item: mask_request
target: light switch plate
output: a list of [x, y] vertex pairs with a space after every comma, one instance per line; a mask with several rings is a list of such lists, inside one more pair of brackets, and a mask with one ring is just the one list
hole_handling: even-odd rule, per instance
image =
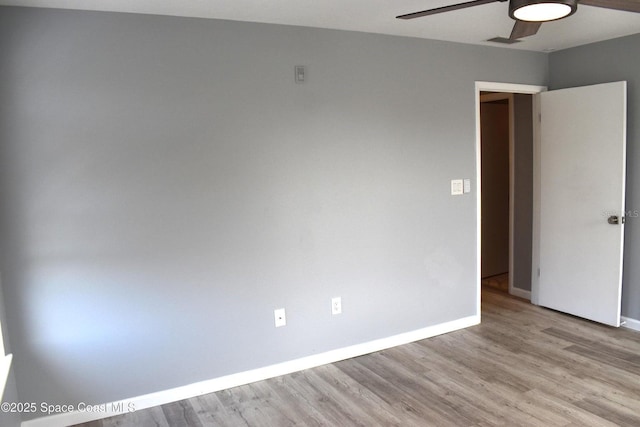
[[463, 192], [466, 193], [470, 193], [471, 191], [471, 180], [469, 179], [464, 179]]
[[461, 179], [454, 179], [456, 180], [451, 180], [451, 195], [462, 195], [463, 193], [463, 180]]
[[297, 65], [299, 66], [295, 66], [295, 82], [298, 83], [304, 83], [306, 78], [306, 67], [302, 65]]

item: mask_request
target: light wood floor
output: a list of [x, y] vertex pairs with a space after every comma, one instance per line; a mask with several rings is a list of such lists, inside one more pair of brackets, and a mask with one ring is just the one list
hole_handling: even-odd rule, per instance
[[485, 288], [483, 292], [482, 325], [364, 356], [244, 386], [83, 425], [87, 427], [144, 426], [454, 426], [640, 426], [640, 333], [603, 326], [535, 306], [491, 288]]
[[507, 292], [509, 287], [509, 273], [504, 273], [498, 275], [487, 277], [481, 279], [481, 283], [484, 288], [489, 287]]

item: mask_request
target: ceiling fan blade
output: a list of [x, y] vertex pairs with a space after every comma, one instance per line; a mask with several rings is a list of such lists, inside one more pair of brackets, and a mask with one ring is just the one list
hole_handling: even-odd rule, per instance
[[497, 2], [498, 1], [503, 2], [508, 0], [474, 0], [472, 1], [446, 6], [436, 8], [412, 13], [402, 15], [395, 17], [398, 19], [412, 19], [430, 15], [462, 9], [485, 4]]
[[633, 12], [640, 13], [640, 0], [579, 0], [579, 4], [617, 10]]
[[540, 22], [530, 22], [517, 20], [513, 28], [509, 39], [514, 40], [526, 37], [533, 35], [537, 33], [542, 23]]

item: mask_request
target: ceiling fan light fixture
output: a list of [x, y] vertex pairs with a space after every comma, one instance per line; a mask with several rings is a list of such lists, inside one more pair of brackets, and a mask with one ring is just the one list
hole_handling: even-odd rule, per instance
[[561, 19], [572, 15], [577, 9], [577, 0], [510, 0], [509, 9], [509, 16], [514, 19], [530, 22], [543, 22]]

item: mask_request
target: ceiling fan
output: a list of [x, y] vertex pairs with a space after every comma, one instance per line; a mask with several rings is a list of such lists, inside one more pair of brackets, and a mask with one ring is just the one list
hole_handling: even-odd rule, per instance
[[[513, 41], [536, 34], [542, 23], [567, 17], [576, 12], [578, 4], [631, 12], [640, 13], [640, 0], [509, 0], [509, 16], [516, 21], [508, 40]], [[406, 20], [417, 18], [497, 2], [504, 2], [508, 0], [473, 0], [462, 3], [401, 15], [395, 18]]]

